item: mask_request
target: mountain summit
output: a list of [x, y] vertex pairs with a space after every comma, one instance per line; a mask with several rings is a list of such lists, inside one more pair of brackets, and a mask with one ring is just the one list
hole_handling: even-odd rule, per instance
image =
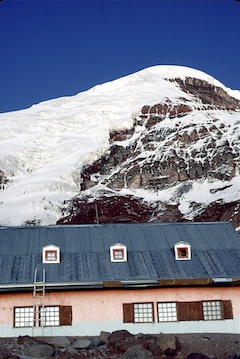
[[229, 89], [212, 77], [198, 70], [179, 66], [154, 66], [111, 82], [96, 86], [75, 96], [46, 101], [25, 110], [0, 114], [1, 131], [0, 140], [0, 178], [1, 190], [0, 213], [0, 225], [42, 225], [79, 223], [134, 222], [159, 221], [206, 221], [230, 220], [236, 228], [240, 226], [239, 210], [240, 202], [239, 160], [240, 152], [240, 91]]

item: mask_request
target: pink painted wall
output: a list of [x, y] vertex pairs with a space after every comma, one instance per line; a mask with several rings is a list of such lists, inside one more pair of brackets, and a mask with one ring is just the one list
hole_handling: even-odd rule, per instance
[[[123, 316], [122, 309], [122, 303], [143, 302], [154, 302], [156, 313], [156, 302], [175, 301], [222, 300], [232, 300], [234, 318], [240, 318], [240, 287], [224, 287], [204, 288], [200, 287], [196, 288], [183, 288], [163, 288], [135, 290], [125, 290], [121, 289], [115, 290], [77, 291], [66, 292], [46, 293], [45, 302], [45, 306], [50, 305], [71, 305], [73, 310], [73, 322], [104, 321], [114, 321], [112, 320], [122, 321]], [[33, 306], [33, 297], [31, 293], [22, 293], [20, 294], [0, 294], [0, 324], [13, 324], [13, 306]]]

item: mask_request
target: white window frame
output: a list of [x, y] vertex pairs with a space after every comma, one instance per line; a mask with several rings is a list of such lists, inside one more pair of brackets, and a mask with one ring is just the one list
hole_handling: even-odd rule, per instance
[[30, 306], [26, 307], [14, 307], [14, 326], [15, 328], [32, 327], [34, 324], [34, 308], [33, 306]]
[[133, 303], [134, 319], [134, 323], [150, 323], [154, 322], [154, 316], [153, 303], [151, 302], [145, 302], [143, 303]]
[[158, 322], [174, 322], [178, 321], [177, 312], [177, 303], [175, 302], [157, 302], [158, 316]]
[[59, 306], [43, 306], [45, 307], [40, 307], [40, 316], [39, 320], [40, 326], [48, 327], [51, 326], [60, 326], [60, 310]]
[[[178, 260], [191, 260], [191, 245], [189, 243], [182, 241], [180, 242], [179, 242], [174, 245], [175, 259]], [[186, 255], [182, 255], [181, 253], [185, 252], [183, 251], [186, 251]]]
[[113, 244], [115, 245], [110, 246], [110, 256], [111, 262], [126, 262], [127, 260], [127, 249], [126, 245], [119, 243]]
[[[52, 245], [48, 245], [44, 247], [43, 246], [42, 253], [42, 262], [45, 263], [55, 264], [56, 263], [60, 263], [60, 248], [58, 246]], [[48, 257], [48, 253], [53, 254], [55, 254], [55, 256], [51, 258], [51, 255], [49, 259]]]
[[210, 301], [202, 301], [203, 311], [204, 320], [222, 320], [223, 318], [221, 301], [219, 300], [214, 300]]

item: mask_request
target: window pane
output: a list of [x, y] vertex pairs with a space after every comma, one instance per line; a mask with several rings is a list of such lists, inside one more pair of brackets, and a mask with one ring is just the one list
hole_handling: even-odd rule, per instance
[[33, 307], [25, 307], [21, 308], [15, 308], [14, 311], [14, 326], [17, 327], [29, 327], [33, 326], [34, 318], [34, 312]]
[[188, 248], [178, 248], [178, 258], [188, 258]]
[[55, 306], [51, 307], [41, 307], [40, 310], [40, 326], [56, 326], [60, 325], [59, 308], [58, 306]]
[[158, 321], [161, 322], [177, 321], [177, 309], [175, 301], [170, 303], [158, 303]]
[[207, 302], [203, 302], [203, 308], [204, 320], [217, 320], [222, 319], [221, 302], [219, 301], [211, 301]]
[[49, 261], [56, 261], [57, 259], [57, 251], [53, 250], [55, 251], [46, 251], [46, 260]]
[[124, 249], [113, 249], [113, 259], [116, 260], [124, 260]]
[[143, 303], [145, 304], [139, 303], [140, 304], [136, 303], [138, 304], [134, 304], [134, 322], [152, 322], [153, 320], [153, 314], [152, 303]]

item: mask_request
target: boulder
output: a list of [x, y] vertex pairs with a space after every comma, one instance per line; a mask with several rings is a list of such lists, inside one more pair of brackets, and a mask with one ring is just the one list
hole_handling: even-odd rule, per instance
[[50, 339], [49, 344], [50, 344], [57, 348], [67, 348], [71, 345], [71, 341], [66, 337], [62, 336], [58, 337], [54, 337]]
[[99, 347], [105, 344], [105, 342], [99, 338], [91, 338], [91, 343], [89, 347], [87, 348], [90, 349], [94, 349]]
[[156, 343], [156, 339], [157, 339], [156, 335], [147, 334], [143, 334], [141, 333], [137, 335], [136, 338], [137, 339], [142, 339], [148, 343], [150, 344], [152, 343]]
[[125, 352], [130, 348], [134, 346], [138, 345], [144, 348], [144, 349], [148, 349], [149, 347], [149, 343], [143, 338], [128, 337], [123, 340], [117, 349], [118, 349], [123, 352]]
[[37, 343], [41, 343], [36, 338], [26, 335], [24, 336], [19, 336], [18, 339], [18, 344], [23, 345], [27, 347]]
[[178, 351], [182, 348], [181, 347], [178, 338], [177, 339], [174, 335], [168, 334], [160, 334], [157, 339], [156, 343], [160, 348], [162, 352], [166, 352], [167, 349], [170, 349]]
[[108, 341], [108, 340], [110, 336], [110, 332], [102, 331], [100, 333], [100, 340], [102, 340], [104, 342]]
[[135, 345], [127, 350], [121, 357], [123, 359], [150, 359], [154, 358], [152, 353], [148, 350], [144, 349], [143, 347], [139, 345]]
[[124, 341], [128, 338], [129, 341], [129, 338], [133, 338], [134, 340], [134, 335], [130, 334], [127, 330], [119, 330], [111, 333], [109, 337], [109, 344], [117, 349], [121, 346], [123, 341]]
[[52, 356], [54, 352], [54, 348], [50, 345], [46, 344], [33, 344], [33, 345], [27, 348], [22, 349], [24, 350], [17, 351], [14, 353], [18, 355], [20, 359], [33, 359], [31, 358], [38, 359], [47, 359]]
[[89, 348], [89, 347], [91, 344], [92, 343], [91, 340], [87, 339], [81, 339], [77, 340], [71, 344], [71, 347], [75, 349], [84, 349]]

